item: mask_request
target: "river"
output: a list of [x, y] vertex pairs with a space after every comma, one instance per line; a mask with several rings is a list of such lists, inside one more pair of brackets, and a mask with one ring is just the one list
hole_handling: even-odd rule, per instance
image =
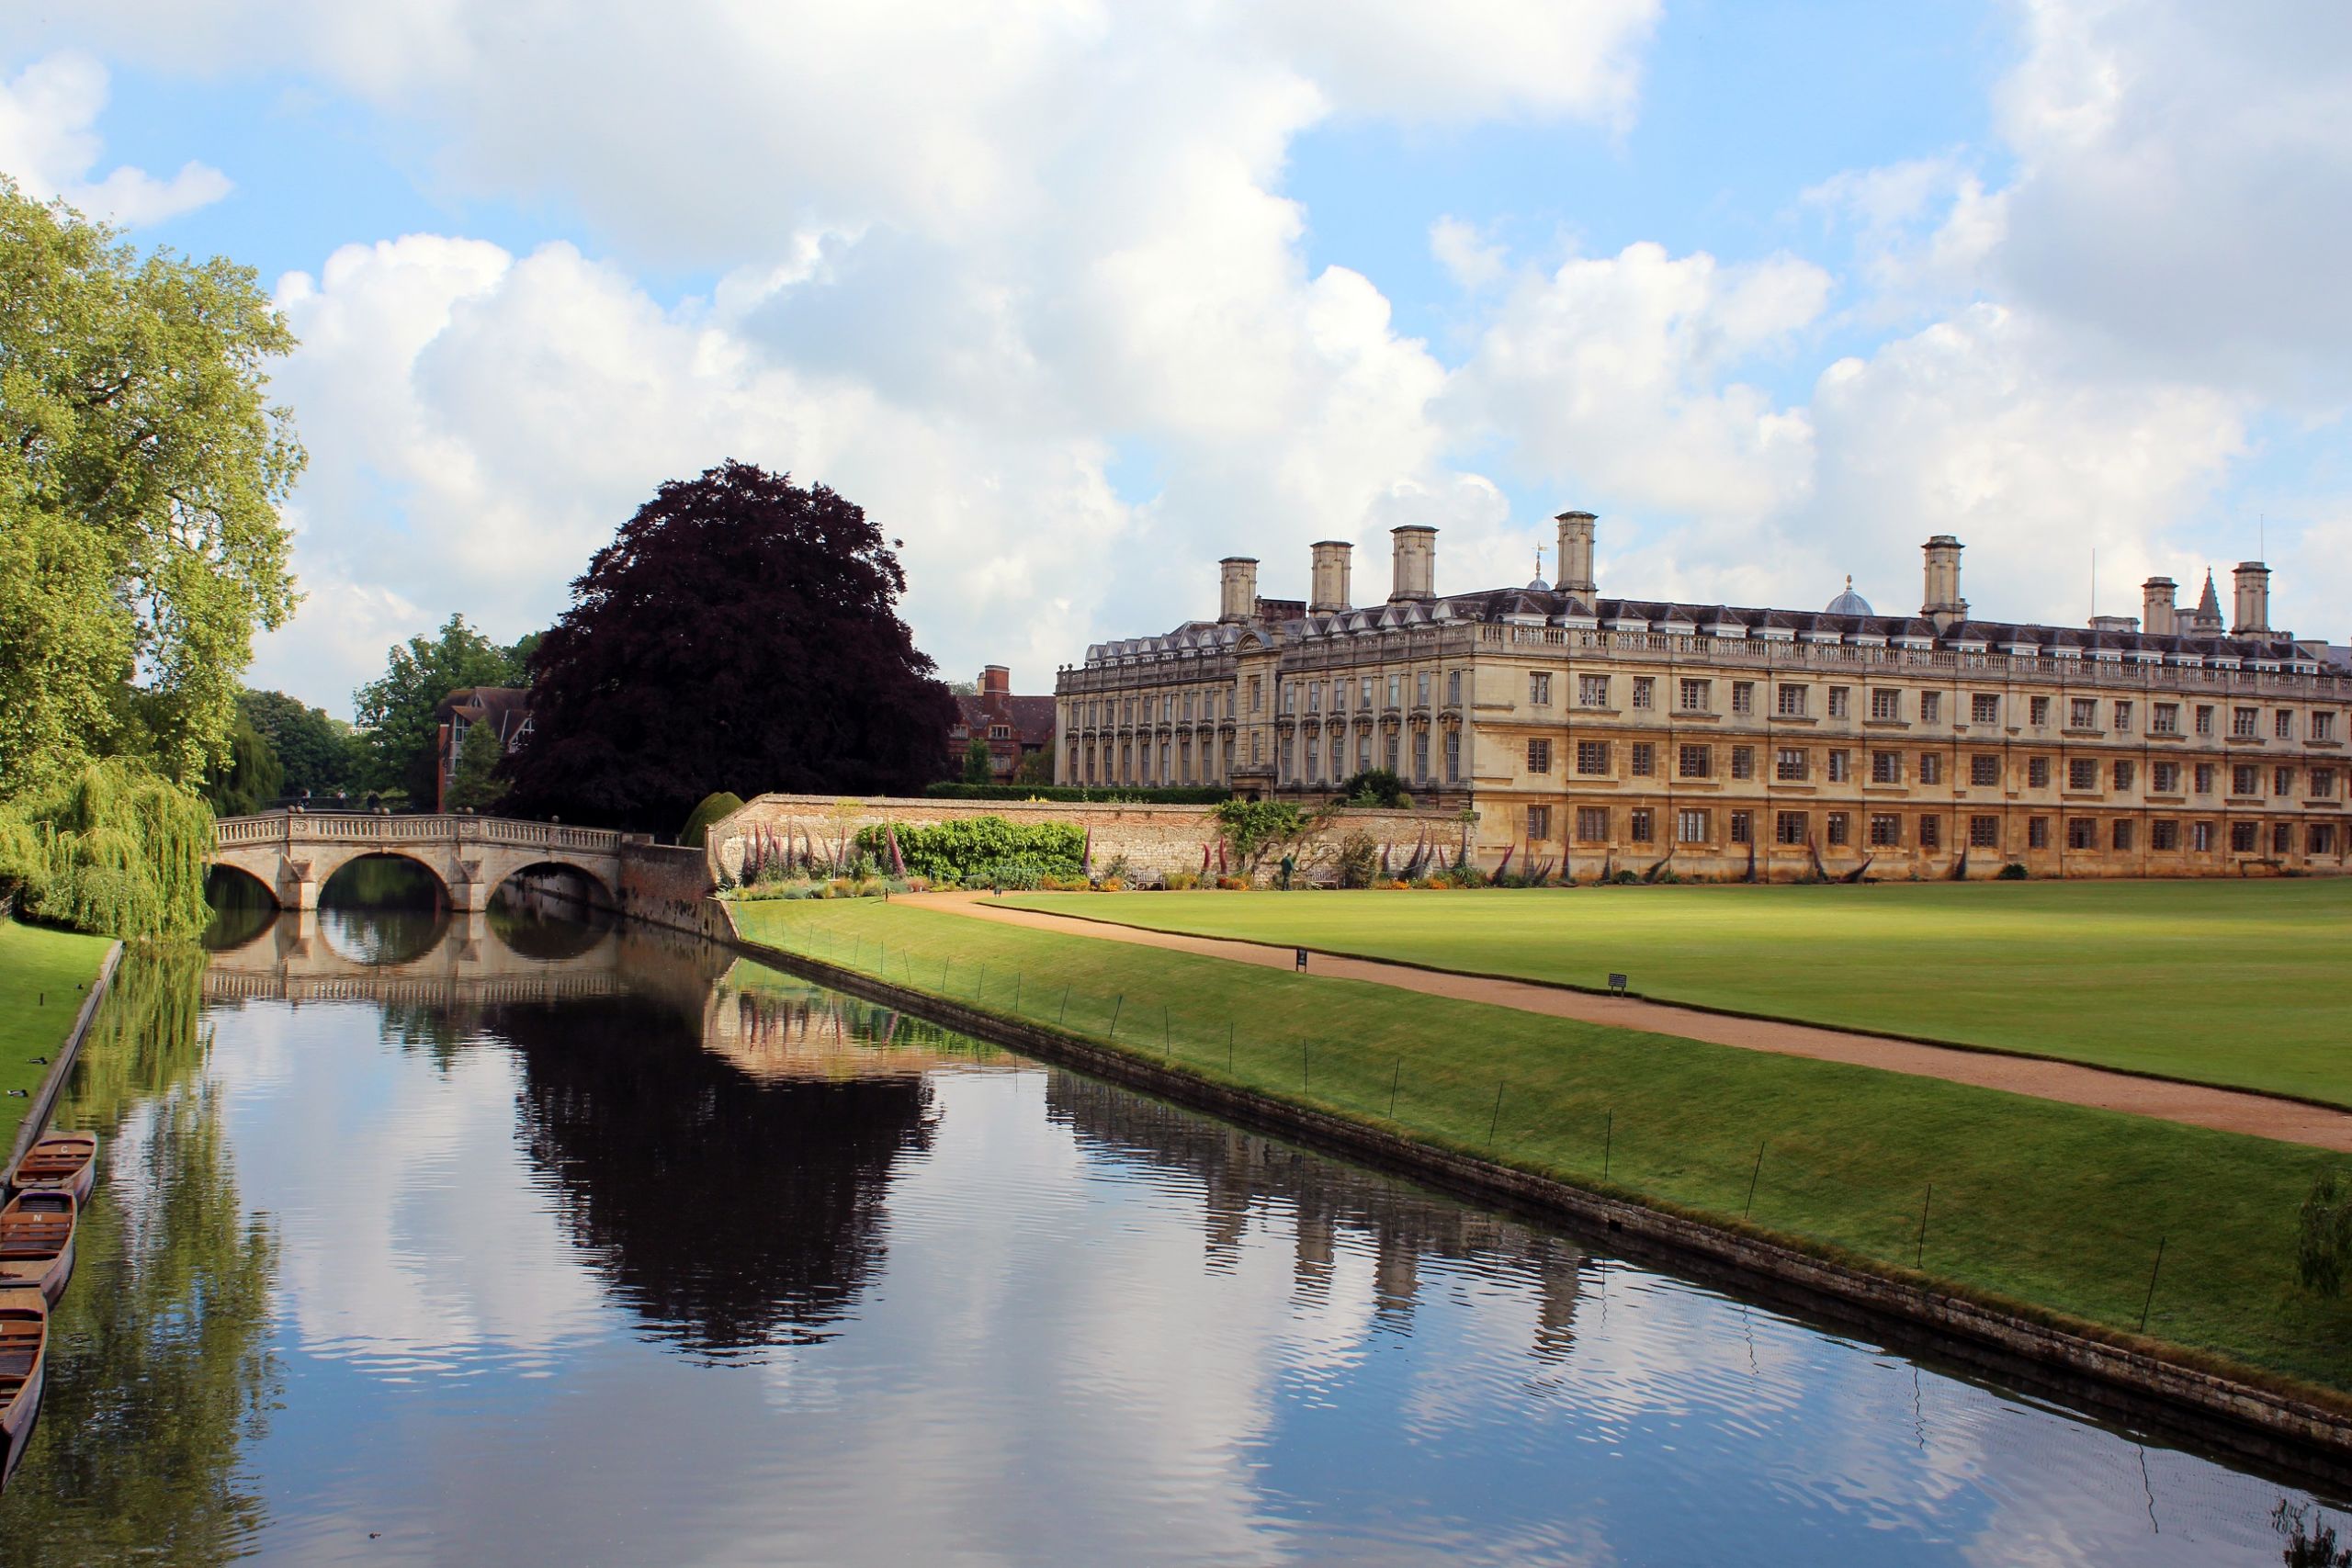
[[368, 899], [304, 918], [227, 911], [209, 956], [130, 957], [78, 1066], [59, 1120], [105, 1135], [104, 1176], [82, 1225], [80, 1269], [57, 1315], [42, 1422], [0, 1506], [0, 1559], [10, 1562], [595, 1563], [876, 1562], [2278, 1563], [2295, 1528], [2346, 1527], [2343, 1504], [1609, 1253], [1589, 1240], [1468, 1207], [804, 983], [682, 937], [595, 927], [519, 905], [467, 919], [401, 896], [396, 874]]

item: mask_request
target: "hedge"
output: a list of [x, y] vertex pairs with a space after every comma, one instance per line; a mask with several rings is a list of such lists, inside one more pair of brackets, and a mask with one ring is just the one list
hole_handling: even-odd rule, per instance
[[1003, 801], [1039, 800], [1060, 803], [1129, 803], [1177, 805], [1216, 805], [1232, 797], [1233, 792], [1225, 786], [1114, 787], [966, 784], [943, 781], [927, 786], [923, 794], [929, 798]]
[[[1045, 875], [1074, 877], [1081, 874], [1087, 834], [1076, 825], [1060, 822], [1014, 824], [998, 817], [982, 817], [921, 826], [893, 825], [905, 875], [924, 877], [935, 883], [956, 882], [976, 886], [1033, 886]], [[862, 829], [855, 841], [859, 852], [893, 874], [888, 833], [883, 825]]]

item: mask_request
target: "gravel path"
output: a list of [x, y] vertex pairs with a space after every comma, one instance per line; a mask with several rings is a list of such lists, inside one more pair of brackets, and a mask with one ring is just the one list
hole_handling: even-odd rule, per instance
[[[1891, 1040], [1819, 1027], [1726, 1016], [1649, 1000], [1598, 995], [1517, 980], [1483, 977], [1317, 953], [1308, 962], [1313, 974], [1739, 1048], [1856, 1065], [2352, 1153], [2352, 1112], [2251, 1092], [2174, 1082], [2069, 1062]], [[1247, 941], [1195, 936], [997, 905], [977, 892], [901, 895], [900, 902], [989, 920], [1283, 969], [1293, 968], [1295, 949]]]

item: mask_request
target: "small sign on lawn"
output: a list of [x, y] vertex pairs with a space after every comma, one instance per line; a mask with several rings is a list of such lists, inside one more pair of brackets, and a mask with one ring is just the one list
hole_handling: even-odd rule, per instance
[[1612, 993], [1622, 994], [1627, 989], [1628, 978], [1625, 974], [1613, 972], [1608, 975], [1608, 985]]
[[1303, 947], [1295, 948], [1295, 965], [1296, 971], [1303, 973], [1307, 970], [1308, 957], [1308, 950]]

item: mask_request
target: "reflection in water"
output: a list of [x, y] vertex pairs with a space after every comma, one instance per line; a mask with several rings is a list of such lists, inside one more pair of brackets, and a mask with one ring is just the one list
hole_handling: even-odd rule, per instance
[[2266, 1562], [2342, 1524], [2335, 1504], [1970, 1382], [1527, 1225], [1006, 1054], [674, 937], [557, 924], [523, 906], [444, 920], [424, 946], [345, 910], [346, 946], [290, 914], [209, 957], [132, 961], [82, 1063], [67, 1120], [111, 1134], [40, 1429], [0, 1509], [0, 1561], [218, 1561], [247, 1551], [271, 1561], [1761, 1562]]
[[439, 879], [426, 867], [403, 856], [382, 854], [357, 857], [335, 872], [320, 889], [319, 929], [329, 945], [343, 955], [361, 964], [388, 964], [412, 961], [433, 948], [444, 937], [450, 921], [449, 901]]

